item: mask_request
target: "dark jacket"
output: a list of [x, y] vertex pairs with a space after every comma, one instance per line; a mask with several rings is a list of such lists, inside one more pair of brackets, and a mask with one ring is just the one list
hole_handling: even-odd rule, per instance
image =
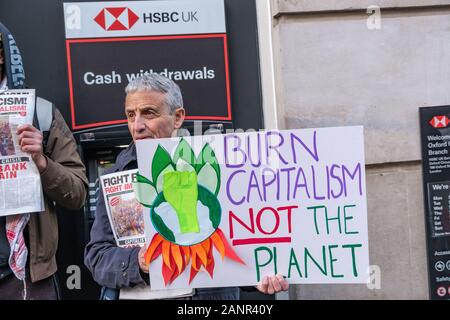
[[[85, 202], [88, 184], [84, 166], [77, 151], [77, 146], [72, 134], [59, 111], [54, 107], [54, 117], [49, 132], [48, 141], [44, 151], [48, 164], [46, 169], [41, 175], [45, 206], [45, 211], [41, 213], [32, 213], [28, 224], [29, 246], [29, 263], [32, 282], [36, 282], [52, 275], [56, 272], [57, 268], [55, 256], [58, 245], [58, 226], [56, 213], [54, 209], [55, 203], [61, 206], [72, 210], [81, 208]], [[25, 87], [25, 74], [19, 49], [8, 29], [0, 23], [0, 36], [4, 52], [5, 63], [4, 68], [8, 89], [19, 89]]]
[[[85, 250], [85, 264], [92, 274], [95, 281], [102, 286], [112, 289], [118, 289], [126, 287], [133, 287], [137, 285], [145, 285], [148, 281], [148, 275], [141, 272], [138, 261], [138, 255], [140, 248], [120, 248], [116, 244], [108, 218], [104, 201], [103, 193], [99, 192], [96, 210], [96, 217], [91, 232], [91, 239]], [[197, 289], [196, 294], [192, 299], [206, 299], [229, 300], [239, 299], [239, 288], [231, 287], [233, 288], [219, 288]], [[137, 167], [136, 149], [133, 142], [129, 147], [120, 153], [117, 158], [114, 166], [106, 171], [105, 174], [138, 168]], [[109, 293], [110, 297], [115, 295]]]
[[[50, 128], [48, 141], [44, 151], [48, 164], [46, 170], [40, 174], [44, 197], [45, 211], [38, 213], [32, 213], [26, 229], [28, 233], [28, 247], [29, 251], [28, 264], [32, 282], [36, 282], [49, 277], [57, 271], [57, 266], [55, 257], [58, 245], [58, 226], [57, 215], [55, 211], [55, 204], [72, 210], [81, 208], [84, 204], [87, 192], [87, 179], [85, 173], [85, 168], [78, 154], [75, 141], [61, 114], [55, 108], [54, 113], [54, 119]], [[5, 236], [5, 217], [0, 217], [0, 230], [2, 234], [0, 238], [0, 260], [2, 273], [1, 278], [12, 272], [7, 265], [10, 248]]]
[[32, 213], [28, 224], [29, 244], [29, 260], [31, 279], [34, 282], [44, 279], [54, 274], [57, 269], [55, 256], [58, 245], [58, 229], [57, 216], [54, 208], [55, 204], [71, 210], [79, 209], [84, 205], [87, 193], [88, 182], [86, 176], [84, 165], [79, 156], [76, 143], [71, 132], [59, 111], [55, 109], [53, 121], [49, 133], [48, 141], [44, 152], [47, 158], [47, 168], [41, 175], [45, 204], [45, 211], [41, 213]]

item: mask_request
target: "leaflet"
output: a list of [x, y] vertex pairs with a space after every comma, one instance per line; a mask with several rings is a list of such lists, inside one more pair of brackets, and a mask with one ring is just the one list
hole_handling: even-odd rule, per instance
[[35, 89], [17, 89], [15, 90], [8, 90], [0, 93], [0, 216], [37, 212], [42, 212], [44, 208], [42, 185], [39, 172], [37, 167], [32, 159], [30, 154], [22, 152], [18, 141], [17, 128], [22, 125], [27, 124], [32, 124], [33, 120], [35, 104]]

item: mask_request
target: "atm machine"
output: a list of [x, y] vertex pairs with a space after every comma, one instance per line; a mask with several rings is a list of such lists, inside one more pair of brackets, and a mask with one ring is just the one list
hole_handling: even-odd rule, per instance
[[[68, 1], [58, 0], [47, 1], [15, 0], [1, 0], [0, 5], [0, 19], [14, 35], [22, 52], [27, 75], [27, 80], [29, 88], [36, 88], [39, 95], [55, 103], [71, 128], [79, 147], [79, 151], [86, 166], [89, 182], [89, 194], [84, 208], [76, 213], [62, 208], [57, 208], [60, 232], [57, 257], [62, 299], [99, 299], [100, 288], [93, 280], [83, 262], [84, 248], [89, 240], [90, 229], [95, 218], [95, 204], [98, 198], [99, 178], [106, 169], [114, 164], [117, 154], [127, 146], [131, 140], [123, 114], [124, 82], [110, 87], [111, 91], [102, 92], [100, 96], [113, 95], [120, 91], [123, 96], [117, 97], [115, 106], [84, 100], [78, 93], [86, 89], [86, 94], [98, 94], [94, 87], [83, 87], [73, 79], [77, 76], [82, 79], [83, 66], [90, 63], [88, 57], [82, 55], [85, 50], [92, 50], [92, 56], [100, 55], [101, 59], [90, 66], [92, 70], [101, 71], [108, 56], [118, 60], [121, 54], [127, 54], [130, 47], [124, 46], [116, 50], [109, 50], [107, 44], [109, 40], [97, 44], [86, 38], [67, 38], [65, 27], [64, 4], [91, 2], [84, 0]], [[212, 52], [222, 45], [225, 38], [227, 42], [221, 52], [227, 54], [225, 62], [228, 72], [225, 76], [228, 94], [226, 100], [227, 115], [223, 116], [211, 115], [204, 117], [191, 117], [185, 123], [185, 128], [193, 134], [199, 130], [194, 130], [198, 120], [202, 120], [201, 131], [212, 130], [217, 133], [233, 128], [260, 130], [263, 126], [262, 101], [256, 11], [256, 0], [222, 0], [224, 4], [226, 33], [222, 34], [218, 41], [202, 42], [205, 52]], [[153, 70], [159, 67], [162, 71], [167, 63], [166, 69], [181, 70], [184, 66], [163, 61], [169, 53], [165, 47], [167, 43], [159, 42], [160, 49], [149, 56], [155, 58], [161, 52], [160, 61], [154, 61]], [[198, 54], [196, 50], [184, 51], [187, 40], [183, 38], [170, 49], [180, 49], [170, 51], [182, 56], [184, 52], [195, 60]], [[67, 285], [71, 278], [70, 266], [79, 266], [81, 273], [81, 286], [73, 288]], [[265, 299], [269, 298], [255, 293], [242, 293], [242, 299]], [[214, 101], [202, 107], [196, 106], [199, 112], [214, 112]], [[134, 49], [151, 50], [145, 42], [136, 43], [130, 48]], [[182, 85], [185, 102], [193, 96], [187, 87]], [[99, 9], [97, 21], [102, 28], [102, 14], [108, 14]], [[189, 68], [202, 70], [202, 64], [195, 63]], [[129, 60], [132, 64], [141, 58], [137, 55]], [[210, 90], [204, 90], [195, 94], [208, 95]], [[213, 59], [209, 60], [212, 65], [219, 63]], [[118, 62], [117, 68], [127, 67]], [[113, 6], [112, 0], [104, 8]], [[205, 55], [206, 60], [215, 54]], [[118, 119], [111, 119], [112, 115]]]

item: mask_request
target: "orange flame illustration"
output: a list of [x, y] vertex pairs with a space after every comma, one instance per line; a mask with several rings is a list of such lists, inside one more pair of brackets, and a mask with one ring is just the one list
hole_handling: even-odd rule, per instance
[[226, 257], [245, 265], [245, 264], [235, 252], [229, 244], [225, 236], [221, 230], [217, 229], [209, 238], [198, 244], [187, 246], [181, 246], [166, 240], [158, 233], [153, 237], [145, 254], [145, 259], [147, 266], [162, 254], [162, 275], [166, 286], [173, 282], [182, 273], [191, 262], [189, 285], [200, 271], [206, 271], [212, 279], [215, 265], [213, 253], [213, 246], [221, 254], [222, 260]]

